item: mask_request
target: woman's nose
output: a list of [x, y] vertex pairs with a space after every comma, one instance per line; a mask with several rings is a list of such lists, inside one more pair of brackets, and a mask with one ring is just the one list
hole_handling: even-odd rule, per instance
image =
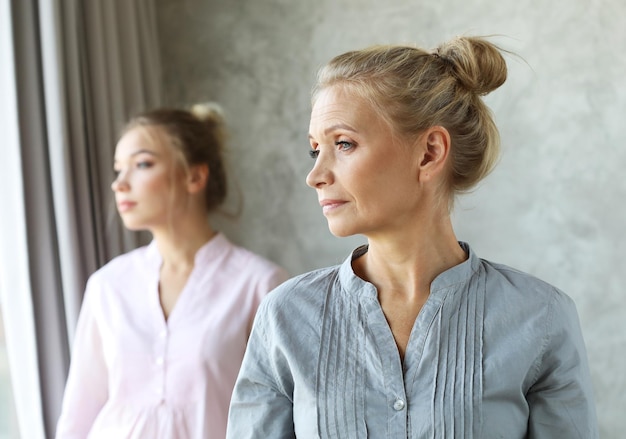
[[332, 182], [332, 173], [329, 164], [328, 159], [320, 150], [316, 159], [313, 167], [307, 176], [306, 181], [307, 185], [313, 188], [319, 188], [324, 185], [331, 184]]
[[116, 177], [111, 184], [111, 188], [113, 192], [122, 192], [128, 190], [128, 183], [124, 174], [125, 173], [119, 172]]

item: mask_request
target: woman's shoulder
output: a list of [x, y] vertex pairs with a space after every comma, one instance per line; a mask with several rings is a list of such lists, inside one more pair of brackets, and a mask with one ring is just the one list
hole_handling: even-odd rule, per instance
[[204, 263], [211, 265], [219, 260], [221, 274], [227, 276], [237, 276], [240, 278], [246, 278], [254, 282], [255, 280], [260, 281], [270, 279], [271, 283], [276, 284], [285, 281], [288, 277], [286, 270], [277, 263], [251, 250], [239, 245], [233, 243], [224, 235], [220, 234], [215, 237], [215, 242], [209, 244], [209, 246], [214, 246], [211, 252], [215, 251], [220, 253], [221, 257], [215, 259], [209, 256], [203, 259]]
[[151, 265], [158, 266], [159, 257], [153, 244], [142, 246], [122, 254], [114, 257], [100, 268], [93, 273], [89, 278], [89, 283], [100, 282], [124, 282], [129, 277], [135, 277], [139, 274], [148, 269]]
[[266, 270], [271, 271], [281, 269], [279, 265], [268, 258], [261, 255], [249, 249], [227, 241], [227, 245], [230, 247], [229, 257], [233, 264], [240, 266], [252, 267], [261, 270]]
[[325, 288], [336, 280], [340, 266], [328, 266], [330, 267], [319, 268], [294, 276], [279, 287], [283, 294], [295, 296], [306, 294], [312, 290], [317, 290], [321, 288]]
[[338, 288], [337, 279], [339, 266], [331, 266], [310, 271], [293, 277], [287, 280], [280, 285], [270, 294], [265, 298], [262, 305], [269, 313], [288, 313], [292, 310], [297, 309], [302, 309], [310, 307], [317, 308], [326, 300], [327, 293]]
[[339, 284], [335, 282], [338, 270], [335, 266], [312, 271], [292, 277], [277, 287], [263, 299], [256, 314], [255, 326], [267, 339], [277, 343], [292, 339], [299, 340], [318, 337], [323, 325], [324, 314], [329, 298], [329, 294], [337, 289]]
[[502, 282], [508, 282], [511, 286], [524, 287], [530, 286], [539, 290], [554, 290], [557, 288], [544, 280], [531, 273], [518, 269], [506, 264], [491, 261], [485, 259], [481, 259], [481, 262], [486, 271], [487, 276], [490, 278], [498, 279]]
[[574, 302], [569, 295], [554, 285], [532, 274], [505, 264], [480, 259], [486, 275], [486, 290], [488, 295], [501, 298], [508, 301], [510, 305], [517, 304], [522, 308], [532, 307], [540, 307], [548, 311], [553, 307], [568, 308], [575, 308]]

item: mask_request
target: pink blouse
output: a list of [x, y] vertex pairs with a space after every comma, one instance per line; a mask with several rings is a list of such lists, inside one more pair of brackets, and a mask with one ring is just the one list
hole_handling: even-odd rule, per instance
[[116, 258], [92, 275], [88, 282], [74, 340], [71, 366], [66, 386], [61, 415], [57, 427], [57, 439], [137, 438], [164, 439], [224, 439], [228, 409], [232, 390], [238, 373], [257, 306], [265, 294], [288, 278], [286, 272], [276, 265], [244, 249], [231, 244], [224, 235], [218, 234], [198, 251], [195, 258], [195, 266], [169, 317], [166, 322], [159, 302], [158, 287], [161, 257], [154, 242]]

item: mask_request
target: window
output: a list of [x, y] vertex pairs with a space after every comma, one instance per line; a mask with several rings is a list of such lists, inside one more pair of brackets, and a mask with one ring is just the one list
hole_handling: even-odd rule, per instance
[[3, 312], [2, 304], [0, 302], [0, 439], [19, 439], [18, 429], [11, 382], [5, 338], [4, 323], [2, 318]]

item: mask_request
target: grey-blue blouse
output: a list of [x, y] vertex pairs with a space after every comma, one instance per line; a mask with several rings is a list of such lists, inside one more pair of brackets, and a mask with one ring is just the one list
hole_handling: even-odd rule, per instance
[[367, 246], [358, 249], [340, 265], [315, 271], [290, 279], [267, 296], [259, 308], [231, 402], [227, 439], [278, 438], [475, 438], [592, 439], [598, 437], [596, 415], [584, 343], [574, 303], [567, 295], [545, 282], [514, 269], [478, 258], [466, 243], [460, 243], [469, 256], [466, 261], [440, 274], [431, 284], [431, 294], [414, 323], [403, 362], [378, 300], [376, 287], [354, 275], [350, 262], [367, 251]]

